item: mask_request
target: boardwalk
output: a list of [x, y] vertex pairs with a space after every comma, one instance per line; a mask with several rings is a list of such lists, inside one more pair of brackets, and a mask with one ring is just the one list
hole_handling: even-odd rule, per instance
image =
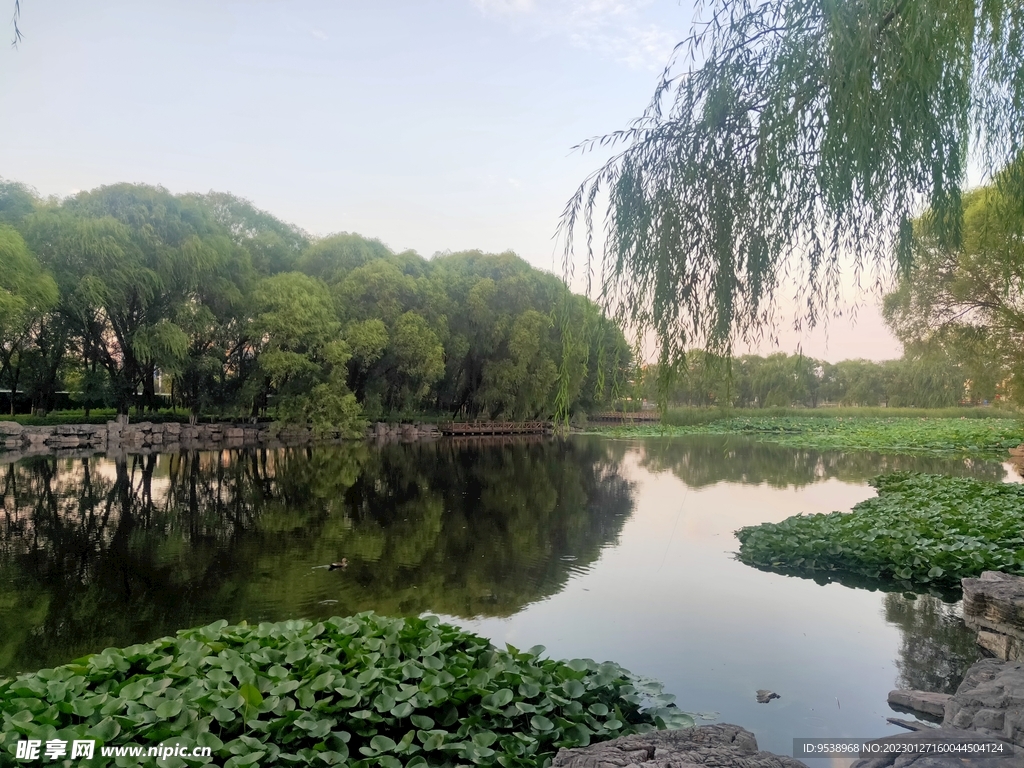
[[552, 431], [552, 426], [550, 422], [541, 421], [523, 422], [488, 422], [450, 422], [439, 424], [438, 428], [443, 435], [456, 436], [545, 434]]

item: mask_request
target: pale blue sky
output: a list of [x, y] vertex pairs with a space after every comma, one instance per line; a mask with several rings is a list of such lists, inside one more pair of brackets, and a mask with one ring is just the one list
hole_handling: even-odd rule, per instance
[[[693, 18], [692, 0], [201, 0], [128, 1], [22, 0], [23, 41], [17, 50], [0, 47], [0, 93], [6, 118], [0, 124], [0, 176], [28, 183], [49, 196], [121, 181], [161, 184], [174, 192], [228, 190], [315, 234], [352, 231], [379, 238], [396, 250], [411, 248], [425, 255], [449, 249], [514, 250], [536, 266], [557, 272], [561, 266], [552, 237], [564, 203], [602, 156], [571, 154], [578, 141], [619, 128], [642, 112], [674, 43], [685, 35]], [[822, 331], [806, 337], [783, 331], [781, 348], [833, 359], [897, 357], [900, 348], [882, 326], [877, 311], [866, 306], [855, 329], [843, 318], [831, 322], [827, 346]], [[0, 0], [3, 16], [13, 8], [13, 0]]]

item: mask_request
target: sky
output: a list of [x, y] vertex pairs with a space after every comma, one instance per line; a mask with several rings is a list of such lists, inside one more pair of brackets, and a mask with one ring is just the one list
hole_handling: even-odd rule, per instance
[[[0, 124], [0, 175], [58, 197], [121, 181], [159, 184], [174, 192], [229, 191], [317, 236], [346, 230], [378, 238], [395, 250], [413, 249], [424, 255], [475, 248], [489, 252], [514, 251], [539, 268], [562, 274], [561, 245], [553, 239], [561, 211], [576, 188], [607, 156], [572, 151], [580, 141], [624, 127], [644, 110], [675, 43], [686, 36], [694, 17], [692, 0], [225, 0], [126, 1], [22, 0], [19, 25], [24, 36], [17, 48], [0, 46], [0, 99], [6, 114]], [[849, 310], [811, 333], [792, 330], [793, 305], [782, 295], [778, 346], [739, 351], [801, 352], [828, 360], [897, 358], [902, 350], [881, 321], [875, 293], [859, 293], [847, 279], [846, 302], [859, 305], [854, 324]], [[0, 19], [9, 19], [14, 0], [0, 0]]]

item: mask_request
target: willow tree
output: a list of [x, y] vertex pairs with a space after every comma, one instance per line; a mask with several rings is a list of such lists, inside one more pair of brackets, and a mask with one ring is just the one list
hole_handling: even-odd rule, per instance
[[[581, 150], [613, 145], [619, 152], [583, 182], [564, 210], [560, 232], [566, 239], [566, 270], [571, 273], [577, 244], [583, 237], [587, 279], [598, 281], [601, 300], [640, 335], [656, 334], [663, 363], [678, 363], [687, 348], [702, 346], [726, 352], [737, 339], [755, 341], [775, 326], [777, 293], [787, 275], [799, 285], [800, 322], [812, 327], [837, 307], [841, 265], [849, 263], [859, 279], [862, 270], [907, 265], [911, 260], [912, 219], [929, 206], [942, 242], [957, 243], [961, 226], [961, 193], [969, 160], [988, 173], [1008, 165], [1021, 151], [1024, 120], [1024, 4], [1014, 0], [710, 0], [702, 23], [678, 46], [645, 113], [624, 130], [583, 143]], [[606, 199], [603, 255], [594, 245]]]
[[0, 380], [9, 386], [10, 414], [14, 414], [17, 389], [25, 353], [46, 314], [56, 304], [58, 296], [56, 282], [42, 268], [18, 232], [0, 222]]
[[918, 350], [956, 361], [970, 380], [971, 395], [982, 393], [975, 399], [991, 399], [998, 385], [1010, 379], [1010, 391], [1018, 402], [1024, 397], [1024, 217], [1005, 215], [1010, 202], [996, 184], [974, 190], [964, 196], [964, 228], [960, 248], [947, 248], [938, 243], [928, 214], [915, 221], [914, 266], [901, 278], [895, 290], [884, 298], [883, 314], [891, 330], [909, 351]]

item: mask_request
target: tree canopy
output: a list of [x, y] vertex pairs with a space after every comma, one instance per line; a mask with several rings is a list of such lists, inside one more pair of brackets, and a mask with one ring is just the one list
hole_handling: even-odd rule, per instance
[[884, 298], [884, 317], [896, 335], [909, 350], [927, 351], [960, 361], [973, 370], [972, 389], [990, 389], [1005, 383], [1016, 401], [1024, 398], [1024, 248], [1021, 237], [1024, 219], [1005, 215], [1008, 203], [1005, 192], [994, 184], [970, 192], [964, 197], [965, 212], [963, 238], [958, 246], [945, 245], [936, 234], [934, 218], [930, 213], [915, 221], [915, 255], [913, 267], [904, 275], [893, 292]]
[[345, 232], [318, 239], [239, 198], [223, 193], [174, 195], [159, 187], [118, 183], [62, 200], [42, 201], [24, 185], [0, 181], [0, 387], [28, 392], [33, 409], [52, 409], [57, 392], [65, 387], [85, 407], [155, 407], [169, 399], [198, 415], [269, 416], [327, 427], [358, 427], [361, 418], [399, 417], [428, 411], [474, 417], [543, 418], [592, 408], [610, 399], [629, 378], [632, 355], [621, 331], [589, 299], [571, 294], [559, 278], [535, 269], [514, 254], [456, 253], [426, 259], [413, 252], [395, 253], [380, 241]]
[[756, 408], [801, 406], [811, 408], [824, 405], [938, 408], [969, 404], [980, 405], [1006, 399], [1012, 392], [1006, 388], [996, 366], [982, 354], [973, 355], [932, 345], [911, 344], [902, 358], [880, 362], [852, 359], [832, 363], [802, 355], [772, 354], [767, 356], [747, 355], [732, 358], [696, 351], [690, 353], [683, 364], [674, 366], [666, 381], [655, 365], [646, 368], [639, 391], [647, 398], [663, 397], [670, 404], [702, 407], [706, 406]]
[[[587, 274], [600, 282], [600, 299], [642, 335], [652, 331], [659, 340], [661, 363], [677, 363], [689, 348], [703, 346], [725, 353], [737, 337], [754, 342], [774, 325], [777, 290], [786, 275], [798, 282], [802, 321], [814, 325], [836, 301], [843, 259], [851, 259], [856, 270], [911, 261], [911, 221], [927, 204], [934, 213], [934, 233], [947, 246], [959, 243], [962, 221], [961, 190], [972, 155], [989, 174], [1009, 165], [1022, 151], [1024, 116], [1024, 5], [986, 0], [711, 0], [706, 18], [676, 50], [645, 113], [626, 129], [583, 143], [583, 150], [609, 144], [624, 147], [581, 185], [566, 207], [561, 221], [569, 270], [582, 227]], [[594, 242], [603, 194], [608, 202], [603, 256], [598, 256]], [[1004, 186], [1019, 190], [1020, 168]]]

